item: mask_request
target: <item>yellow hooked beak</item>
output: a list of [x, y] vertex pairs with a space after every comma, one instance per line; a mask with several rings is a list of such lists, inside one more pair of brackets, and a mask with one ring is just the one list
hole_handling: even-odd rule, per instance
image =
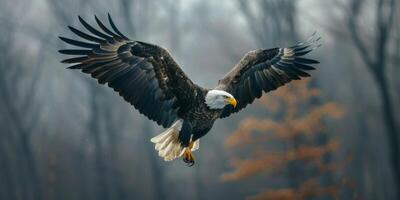
[[235, 98], [228, 97], [226, 100], [227, 103], [231, 105], [235, 108], [237, 106], [237, 102]]

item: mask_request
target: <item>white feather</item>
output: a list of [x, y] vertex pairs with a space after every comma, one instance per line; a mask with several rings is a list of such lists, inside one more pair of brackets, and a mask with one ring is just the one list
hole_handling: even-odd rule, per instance
[[[169, 128], [160, 134], [152, 138], [151, 137], [151, 142], [155, 143], [155, 148], [158, 152], [159, 156], [164, 158], [165, 161], [171, 161], [177, 158], [182, 156], [184, 151], [184, 148], [182, 148], [180, 142], [178, 138], [179, 133], [182, 127], [183, 120], [179, 119]], [[196, 140], [193, 145], [191, 151], [195, 151], [195, 150], [199, 149], [199, 140]]]
[[151, 137], [151, 142], [155, 143], [155, 148], [158, 152], [159, 156], [164, 158], [164, 160], [169, 161], [174, 159], [180, 156], [181, 145], [180, 144], [178, 137], [180, 131], [182, 127], [183, 120], [179, 119], [169, 128], [160, 134], [152, 138]]

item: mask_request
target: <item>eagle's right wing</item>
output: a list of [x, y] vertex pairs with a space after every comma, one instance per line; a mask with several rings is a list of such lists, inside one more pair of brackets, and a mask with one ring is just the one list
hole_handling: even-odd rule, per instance
[[81, 48], [75, 49], [60, 50], [59, 52], [63, 54], [79, 56], [63, 60], [62, 63], [75, 63], [68, 68], [75, 69], [81, 69], [82, 72], [90, 74], [93, 78], [97, 79], [101, 85], [106, 83], [143, 114], [152, 120], [165, 127], [169, 127], [178, 117], [178, 111], [181, 105], [194, 98], [194, 88], [197, 87], [186, 75], [164, 48], [154, 45], [138, 41], [132, 41], [125, 36], [117, 29], [109, 14], [108, 16], [109, 22], [114, 32], [109, 29], [96, 17], [95, 18], [98, 25], [104, 32], [100, 32], [91, 26], [80, 17], [79, 20], [86, 29], [94, 35], [88, 34], [71, 27], [68, 28], [74, 33], [87, 41], [78, 41], [63, 37], [59, 37], [62, 41]]

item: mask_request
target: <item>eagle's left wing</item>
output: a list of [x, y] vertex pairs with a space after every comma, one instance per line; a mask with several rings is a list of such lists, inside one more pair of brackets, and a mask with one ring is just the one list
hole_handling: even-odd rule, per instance
[[259, 98], [262, 96], [262, 92], [269, 92], [293, 80], [297, 80], [301, 78], [310, 76], [306, 71], [316, 69], [309, 65], [320, 63], [317, 61], [301, 57], [319, 46], [318, 42], [320, 38], [315, 36], [315, 34], [306, 42], [300, 43], [294, 46], [286, 48], [262, 49], [257, 50], [247, 53], [233, 69], [220, 80], [216, 89], [224, 90], [232, 94], [238, 102], [236, 107], [234, 108], [230, 106], [225, 107], [220, 117], [223, 118], [241, 110], [242, 109], [253, 102], [255, 98]]
[[106, 84], [114, 90], [141, 113], [166, 128], [173, 124], [180, 116], [180, 110], [185, 108], [185, 106], [195, 98], [195, 91], [198, 86], [193, 83], [174, 60], [167, 50], [159, 46], [139, 41], [132, 41], [125, 36], [117, 29], [109, 14], [108, 17], [112, 30], [108, 29], [96, 16], [95, 18], [98, 25], [102, 31], [97, 30], [79, 17], [80, 23], [91, 33], [86, 33], [72, 27], [68, 28], [82, 39], [76, 40], [63, 37], [60, 37], [61, 40], [71, 45], [78, 47], [77, 49], [71, 49], [59, 50], [60, 53], [74, 56], [62, 61], [64, 63], [73, 64], [69, 69], [79, 69], [83, 72], [89, 74], [101, 84]]

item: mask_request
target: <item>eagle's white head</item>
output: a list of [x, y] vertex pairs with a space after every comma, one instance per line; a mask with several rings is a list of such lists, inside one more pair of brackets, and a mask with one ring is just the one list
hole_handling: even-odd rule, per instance
[[232, 107], [236, 107], [237, 103], [236, 99], [229, 93], [225, 91], [221, 90], [211, 90], [206, 94], [205, 101], [206, 105], [211, 109], [220, 109], [224, 108], [228, 104], [234, 106]]

